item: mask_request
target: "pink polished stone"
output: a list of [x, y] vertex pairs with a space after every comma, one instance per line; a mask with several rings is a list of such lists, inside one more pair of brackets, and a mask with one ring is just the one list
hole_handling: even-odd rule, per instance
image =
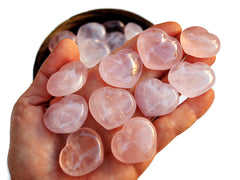
[[99, 72], [102, 79], [108, 84], [112, 86], [123, 88], [130, 88], [134, 86], [139, 78], [142, 72], [142, 64], [140, 59], [138, 55], [135, 51], [128, 49], [121, 49], [123, 50], [119, 50], [116, 54], [107, 56], [101, 61], [99, 68]]
[[199, 62], [197, 63], [192, 64], [187, 62], [182, 62], [177, 65], [170, 70], [168, 77], [170, 84], [179, 92], [185, 96], [192, 98], [200, 95], [208, 91], [213, 85], [215, 81], [215, 76], [214, 72], [211, 68], [211, 67], [204, 63]]
[[104, 128], [108, 130], [116, 128], [122, 125], [130, 119], [135, 112], [136, 108], [136, 103], [134, 98], [129, 91], [123, 89], [119, 89], [108, 87], [98, 88], [95, 92], [94, 91], [90, 97], [89, 102], [89, 108], [92, 115], [98, 123], [102, 125]]
[[105, 27], [101, 24], [94, 22], [90, 22], [85, 24], [80, 27], [77, 33], [77, 42], [81, 47], [81, 43], [83, 43], [86, 39], [90, 39], [98, 41], [104, 41], [106, 33], [106, 31]]
[[102, 141], [100, 137], [94, 130], [87, 128], [81, 128], [80, 130], [72, 134], [68, 137], [66, 145], [62, 150], [60, 154], [59, 161], [60, 166], [63, 171], [67, 174], [71, 176], [82, 176], [87, 174], [93, 171], [102, 164], [104, 157], [104, 152], [103, 145]]
[[135, 117], [131, 119], [123, 126], [123, 128], [114, 135], [112, 139], [111, 146], [112, 152], [115, 157], [115, 158], [124, 163], [132, 164], [133, 163], [138, 163], [143, 162], [152, 158], [155, 154], [156, 153], [157, 137], [155, 128], [152, 123], [148, 119], [141, 117]]
[[135, 23], [131, 22], [130, 22], [125, 26], [124, 31], [125, 37], [127, 41], [131, 39], [142, 32], [143, 31], [142, 27]]
[[74, 94], [67, 96], [62, 99], [58, 102], [50, 106], [45, 113], [43, 119], [44, 123], [49, 130], [55, 133], [71, 133], [76, 131], [82, 126], [85, 121], [87, 117], [88, 111], [88, 107], [87, 103], [84, 98], [78, 95]]
[[56, 34], [50, 41], [48, 47], [50, 52], [54, 51], [53, 50], [59, 42], [63, 39], [70, 39], [76, 42], [76, 35], [70, 31], [66, 30], [64, 31], [62, 31]]
[[196, 57], [203, 58], [212, 57], [216, 55], [220, 49], [220, 41], [217, 36], [208, 32], [207, 30], [201, 27], [195, 26], [185, 29], [181, 34], [180, 39], [180, 41], [184, 51], [188, 54]]
[[107, 33], [106, 36], [105, 42], [108, 46], [110, 48], [111, 52], [120, 47], [124, 44], [125, 40], [124, 34], [120, 32], [109, 32], [111, 33]]
[[147, 68], [157, 70], [164, 70], [169, 69], [181, 61], [183, 55], [182, 48], [180, 44], [176, 38], [169, 36], [162, 30], [155, 28], [150, 28], [141, 33], [138, 38], [137, 45], [139, 55], [143, 63]]
[[134, 95], [137, 104], [140, 109], [145, 116], [159, 116], [167, 114], [173, 111], [177, 106], [179, 102], [179, 96], [177, 91], [170, 85], [166, 83], [164, 83], [159, 80], [155, 78], [151, 78], [140, 82], [136, 87]]
[[75, 61], [66, 64], [59, 69], [59, 71], [58, 71], [51, 76], [50, 77], [47, 83], [47, 90], [51, 95], [56, 97], [65, 96], [73, 93], [77, 91], [83, 87], [85, 83], [86, 83], [88, 70], [87, 69], [80, 61]]
[[105, 42], [97, 41], [91, 39], [87, 39], [80, 45], [79, 46], [80, 56], [80, 60], [87, 68], [91, 68], [95, 66], [106, 56], [110, 53], [110, 50], [108, 46]]

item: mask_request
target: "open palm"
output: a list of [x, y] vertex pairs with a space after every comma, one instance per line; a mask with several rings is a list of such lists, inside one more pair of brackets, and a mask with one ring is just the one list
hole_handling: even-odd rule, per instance
[[[63, 65], [69, 62], [79, 60], [79, 51], [77, 45], [71, 40], [65, 39], [60, 42], [53, 52], [45, 61], [32, 84], [29, 88], [19, 99], [16, 103], [12, 112], [11, 127], [11, 139], [8, 160], [9, 169], [12, 179], [39, 179], [43, 180], [54, 179], [62, 180], [69, 179], [92, 179], [105, 180], [112, 179], [116, 180], [129, 179], [137, 179], [151, 163], [152, 159], [138, 164], [124, 164], [115, 159], [111, 152], [111, 141], [113, 134], [121, 128], [118, 128], [110, 131], [105, 129], [96, 122], [89, 113], [87, 120], [83, 126], [94, 129], [101, 137], [104, 145], [104, 162], [94, 171], [84, 176], [78, 177], [73, 177], [69, 176], [62, 171], [58, 163], [60, 150], [65, 146], [67, 135], [55, 134], [49, 131], [44, 125], [42, 121], [44, 113], [53, 97], [49, 95], [46, 89], [46, 85], [49, 77], [59, 69]], [[158, 118], [153, 121], [155, 127], [157, 132], [157, 153], [166, 146], [172, 139], [192, 125], [195, 121], [205, 113], [212, 104], [214, 97], [214, 92], [211, 90], [206, 93], [195, 98], [187, 99], [185, 102], [178, 106], [176, 110], [169, 114]], [[106, 85], [101, 79], [98, 73], [98, 66], [88, 71], [88, 80], [85, 86], [81, 90], [77, 92], [87, 100], [95, 89]], [[153, 26], [156, 28], [160, 28], [165, 31], [171, 36], [177, 36], [181, 33], [181, 28], [177, 23], [171, 22], [168, 22]], [[140, 81], [146, 78], [155, 77], [167, 82], [167, 71], [155, 71], [144, 68]], [[194, 62], [200, 61], [212, 65], [216, 57], [201, 59], [188, 56], [185, 61]], [[137, 51], [136, 44], [136, 36], [121, 47], [131, 49]], [[143, 116], [139, 110], [137, 110], [135, 116]], [[133, 92], [133, 87], [129, 92]]]

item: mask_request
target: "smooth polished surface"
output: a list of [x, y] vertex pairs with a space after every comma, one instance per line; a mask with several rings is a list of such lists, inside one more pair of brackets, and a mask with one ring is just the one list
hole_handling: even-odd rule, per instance
[[119, 50], [116, 54], [106, 56], [101, 62], [99, 68], [99, 72], [102, 79], [108, 84], [115, 87], [126, 88], [130, 88], [134, 86], [139, 78], [142, 72], [142, 63], [138, 55], [135, 51], [128, 49], [121, 49], [123, 50]]
[[211, 67], [204, 63], [199, 62], [191, 64], [192, 63], [185, 62], [181, 62], [170, 70], [168, 77], [170, 83], [177, 91], [186, 96], [192, 98], [200, 95], [208, 91], [214, 85], [215, 81], [215, 74]]
[[163, 30], [155, 28], [150, 28], [141, 33], [138, 38], [137, 45], [139, 55], [145, 67], [155, 70], [164, 70], [169, 69], [181, 61], [183, 54], [182, 48], [180, 44], [176, 38], [169, 36]]
[[52, 52], [53, 50], [59, 42], [63, 39], [67, 38], [72, 40], [76, 42], [76, 35], [70, 31], [66, 30], [64, 31], [62, 31], [55, 35], [50, 41], [48, 45], [49, 51]]
[[137, 105], [145, 116], [151, 116], [149, 117], [155, 116], [159, 116], [167, 114], [173, 111], [177, 106], [179, 102], [179, 96], [177, 91], [170, 85], [166, 83], [164, 83], [158, 79], [154, 78], [150, 78], [140, 82], [136, 87], [134, 94]]
[[109, 87], [104, 87], [98, 89], [91, 94], [89, 101], [89, 108], [91, 113], [97, 122], [103, 126], [105, 128], [109, 130], [120, 126], [127, 122], [132, 116], [134, 113], [136, 109], [136, 103], [134, 98], [129, 91], [122, 89], [113, 88]]
[[124, 32], [126, 40], [127, 41], [131, 39], [142, 32], [143, 32], [143, 31], [142, 27], [135, 23], [131, 22], [130, 22], [125, 26], [124, 31]]
[[197, 26], [193, 26], [186, 29], [181, 33], [180, 40], [182, 46], [185, 52], [186, 53], [192, 56], [203, 58], [212, 57], [216, 55], [220, 49], [220, 41], [217, 36], [208, 32], [205, 28]]
[[57, 72], [51, 75], [47, 83], [47, 91], [53, 96], [57, 97], [69, 95], [77, 91], [83, 87], [86, 82], [87, 78], [88, 71], [84, 64], [83, 64], [79, 61], [75, 61], [66, 64], [61, 67]]
[[82, 176], [89, 173], [93, 171], [102, 164], [104, 158], [103, 145], [102, 141], [100, 137], [94, 130], [87, 128], [83, 127], [85, 128], [82, 128], [78, 131], [72, 134], [68, 137], [66, 145], [62, 150], [59, 157], [59, 163], [62, 170], [67, 174], [73, 176]]
[[48, 108], [44, 115], [43, 121], [46, 127], [51, 131], [55, 133], [71, 133], [76, 131], [82, 126], [86, 119], [88, 114], [88, 107], [87, 103], [84, 98], [78, 95], [74, 94], [72, 94], [61, 99], [60, 101], [53, 104]]
[[152, 122], [145, 118], [141, 117], [135, 117], [131, 119], [123, 126], [123, 128], [114, 135], [112, 140], [111, 145], [112, 152], [115, 157], [115, 158], [124, 163], [132, 164], [133, 163], [138, 163], [143, 162], [150, 159], [154, 156], [156, 152], [157, 138], [155, 127], [153, 126]]

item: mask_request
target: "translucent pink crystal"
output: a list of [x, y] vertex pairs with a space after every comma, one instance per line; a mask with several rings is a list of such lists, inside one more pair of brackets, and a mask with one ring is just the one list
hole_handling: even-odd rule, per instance
[[119, 50], [116, 54], [106, 56], [101, 62], [99, 68], [99, 72], [102, 79], [107, 83], [112, 86], [124, 88], [129, 88], [133, 87], [139, 78], [142, 72], [142, 64], [140, 59], [138, 55], [135, 51], [128, 49], [121, 49], [123, 50]]
[[83, 87], [86, 82], [87, 78], [87, 74], [88, 72], [86, 67], [79, 61], [75, 61], [66, 64], [60, 68], [60, 70], [53, 74], [49, 79], [47, 83], [47, 90], [51, 95], [56, 97], [65, 96], [73, 93], [77, 91]]
[[90, 97], [89, 102], [89, 108], [92, 115], [98, 123], [102, 125], [105, 128], [109, 130], [115, 128], [116, 128], [122, 125], [130, 119], [134, 113], [136, 109], [136, 103], [134, 98], [129, 91], [123, 89], [119, 89], [108, 87], [105, 87], [98, 89], [95, 92], [94, 91]]
[[147, 68], [157, 70], [164, 70], [169, 69], [178, 63], [182, 58], [183, 54], [181, 46], [177, 39], [173, 37], [169, 36], [162, 30], [155, 28], [150, 28], [141, 33], [138, 38], [137, 45], [139, 55], [143, 63]]
[[170, 85], [166, 83], [164, 83], [159, 80], [155, 78], [152, 78], [141, 81], [136, 87], [135, 92], [134, 94], [137, 105], [145, 116], [158, 116], [167, 114], [173, 111], [177, 106], [179, 102], [179, 96], [177, 91]]
[[207, 30], [201, 27], [195, 26], [185, 29], [182, 33], [181, 32], [180, 41], [184, 51], [188, 54], [197, 57], [202, 58], [211, 57], [216, 55], [220, 49], [220, 41], [217, 36], [208, 32]]
[[105, 27], [101, 24], [94, 22], [90, 22], [85, 24], [80, 27], [77, 33], [77, 42], [81, 47], [81, 43], [83, 43], [86, 39], [90, 39], [100, 41], [104, 41], [106, 33], [106, 31]]
[[187, 62], [182, 62], [177, 65], [170, 70], [168, 77], [170, 83], [177, 91], [186, 96], [191, 98], [194, 97], [198, 96], [208, 91], [213, 85], [215, 81], [215, 76], [214, 72], [211, 68], [211, 67], [204, 63], [199, 62], [197, 63], [192, 64]]
[[87, 128], [81, 128], [80, 130], [74, 133], [69, 135], [66, 145], [62, 150], [60, 154], [59, 161], [60, 166], [63, 171], [67, 174], [73, 176], [82, 176], [87, 174], [93, 171], [102, 164], [104, 156], [104, 152], [103, 145], [102, 141], [100, 137], [94, 130]]
[[123, 33], [119, 32], [109, 32], [111, 33], [107, 33], [106, 37], [105, 42], [109, 47], [111, 52], [120, 47], [124, 44], [125, 40], [125, 37]]
[[84, 98], [78, 95], [74, 94], [67, 96], [62, 99], [58, 102], [50, 106], [45, 113], [44, 116], [43, 120], [46, 127], [51, 131], [55, 133], [71, 133], [76, 131], [82, 126], [85, 121], [87, 117], [88, 111], [88, 107], [87, 103]]
[[53, 50], [56, 46], [62, 39], [66, 39], [66, 38], [70, 39], [74, 41], [76, 41], [76, 35], [70, 31], [66, 30], [64, 31], [62, 31], [56, 34], [50, 41], [48, 47], [50, 52], [54, 51]]
[[115, 157], [115, 158], [124, 163], [129, 163], [129, 164], [142, 162], [152, 158], [155, 155], [156, 151], [157, 140], [155, 127], [153, 125], [148, 119], [141, 117], [135, 117], [131, 119], [123, 126], [123, 128], [114, 135], [112, 139], [111, 146], [112, 152]]
[[124, 31], [125, 37], [127, 41], [131, 39], [142, 32], [143, 31], [142, 27], [135, 23], [131, 22], [130, 22], [125, 26]]
[[106, 56], [110, 53], [110, 50], [108, 46], [104, 42], [92, 40], [93, 39], [86, 39], [80, 46], [79, 44], [80, 55], [80, 59], [83, 64], [88, 68], [91, 68], [95, 66]]

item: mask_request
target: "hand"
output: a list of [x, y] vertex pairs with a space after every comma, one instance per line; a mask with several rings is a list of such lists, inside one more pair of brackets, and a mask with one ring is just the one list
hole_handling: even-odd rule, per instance
[[[111, 138], [118, 129], [107, 131], [95, 121], [89, 113], [88, 118], [83, 126], [93, 128], [101, 136], [104, 146], [104, 160], [103, 164], [91, 173], [81, 177], [73, 177], [69, 176], [62, 171], [58, 163], [60, 150], [65, 146], [67, 135], [55, 134], [49, 131], [42, 122], [44, 113], [49, 103], [54, 98], [47, 93], [46, 86], [49, 77], [59, 69], [63, 65], [69, 62], [79, 60], [79, 53], [77, 45], [71, 40], [66, 39], [61, 41], [55, 49], [46, 60], [39, 71], [35, 79], [29, 88], [19, 99], [14, 106], [11, 119], [11, 131], [10, 146], [8, 158], [8, 163], [9, 169], [12, 179], [38, 179], [51, 180], [56, 179], [60, 180], [73, 179], [91, 179], [106, 180], [114, 177], [115, 180], [130, 179], [137, 179], [151, 163], [152, 159], [138, 164], [124, 164], [115, 159], [111, 152]], [[206, 112], [213, 102], [214, 96], [213, 90], [210, 90], [199, 97], [188, 99], [183, 103], [177, 107], [177, 109], [168, 115], [162, 116], [153, 121], [155, 127], [157, 132], [157, 152], [161, 151], [173, 138], [180, 134], [188, 128], [199, 118]], [[106, 85], [101, 79], [98, 73], [98, 66], [89, 71], [87, 84], [76, 94], [82, 95], [87, 101], [92, 92], [98, 88]], [[181, 27], [176, 23], [172, 22], [168, 22], [153, 26], [156, 28], [160, 28], [167, 32], [170, 36], [178, 36], [181, 31]], [[144, 68], [141, 80], [151, 77], [155, 77], [167, 82], [166, 71], [155, 71]], [[200, 61], [212, 65], [216, 57], [201, 59], [188, 56], [185, 61], [195, 62]], [[132, 49], [137, 51], [136, 44], [137, 38], [135, 37], [120, 48]], [[135, 116], [143, 116], [138, 109]], [[133, 88], [129, 90], [133, 92]]]

